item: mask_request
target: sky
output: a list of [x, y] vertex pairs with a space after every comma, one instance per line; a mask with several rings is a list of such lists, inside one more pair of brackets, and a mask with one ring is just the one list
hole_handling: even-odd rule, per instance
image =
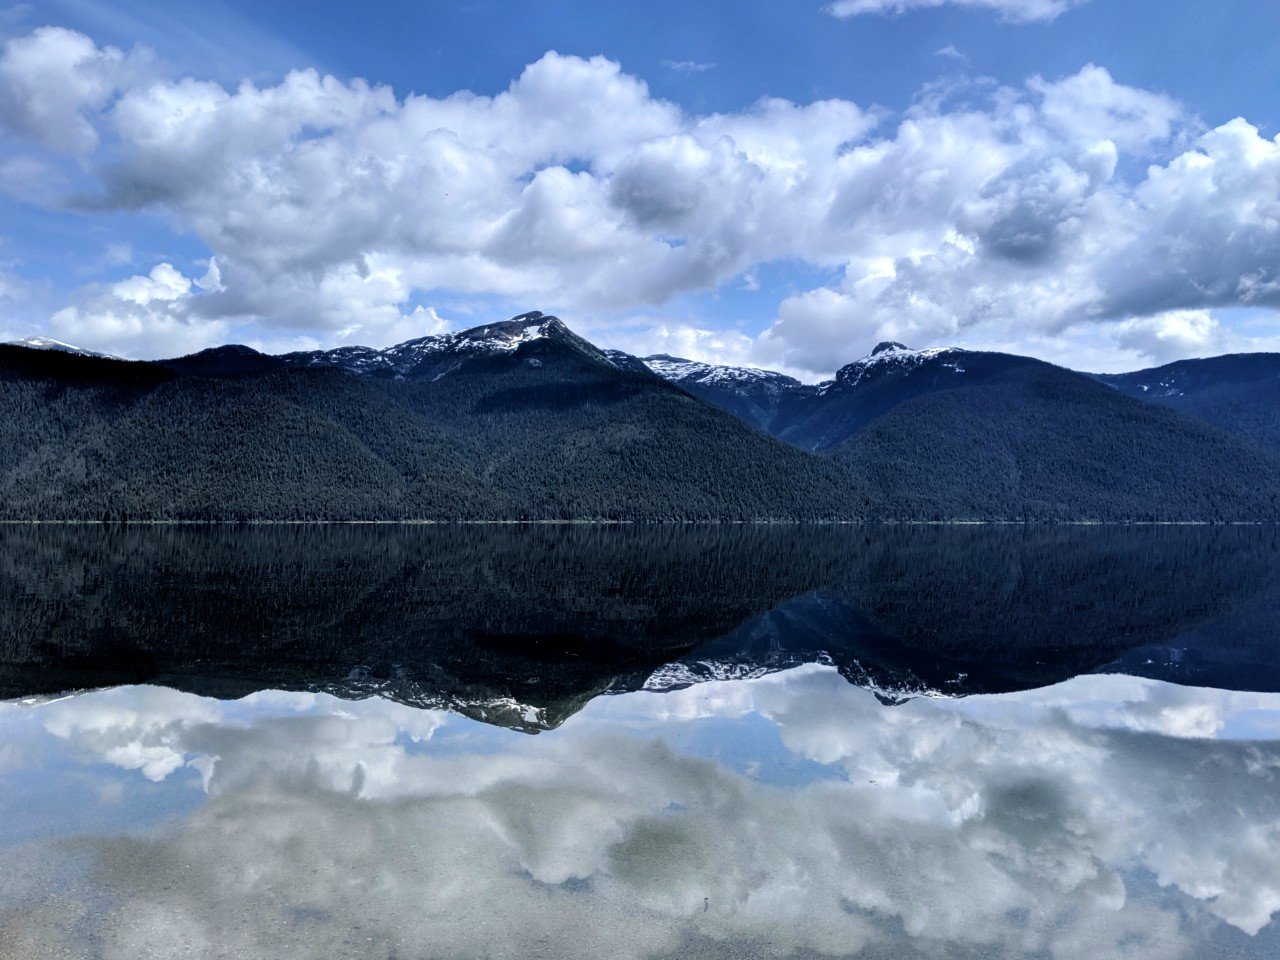
[[0, 0], [0, 339], [44, 335], [121, 356], [153, 359], [235, 341], [273, 352], [350, 344], [384, 345], [543, 309], [602, 346], [771, 368], [817, 381], [887, 338], [918, 348], [952, 345], [1024, 353], [1082, 370], [1117, 371], [1230, 352], [1280, 349], [1280, 5], [1262, 0], [730, 0], [571, 3], [566, 0], [391, 0], [382, 3], [52, 0], [5, 6]]

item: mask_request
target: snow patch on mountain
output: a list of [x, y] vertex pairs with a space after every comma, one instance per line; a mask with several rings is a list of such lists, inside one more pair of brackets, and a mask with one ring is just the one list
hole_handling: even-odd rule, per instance
[[652, 692], [664, 692], [682, 689], [704, 682], [731, 680], [754, 680], [778, 671], [777, 667], [725, 661], [704, 660], [689, 663], [675, 662], [658, 667], [644, 682], [640, 689]]
[[349, 346], [323, 351], [314, 351], [285, 355], [286, 362], [308, 366], [338, 366], [359, 374], [383, 374], [403, 376], [440, 360], [509, 355], [526, 345], [542, 339], [555, 339], [572, 344], [607, 363], [613, 363], [588, 343], [571, 332], [558, 318], [531, 311], [508, 320], [458, 332], [425, 336], [382, 349], [359, 346]]
[[[784, 656], [767, 663], [724, 660], [677, 661], [660, 666], [651, 673], [640, 687], [643, 691], [664, 693], [685, 689], [699, 684], [723, 681], [755, 680], [774, 673], [810, 665], [833, 667], [835, 662], [825, 653], [795, 659]], [[933, 687], [911, 677], [895, 684], [884, 684], [871, 675], [855, 660], [842, 666], [841, 672], [850, 683], [868, 690], [887, 705], [919, 697], [946, 699], [956, 698], [956, 694]]]
[[1141, 383], [1136, 386], [1147, 396], [1155, 398], [1162, 398], [1184, 396], [1184, 391], [1175, 378], [1165, 378], [1155, 383]]
[[556, 317], [545, 317], [537, 311], [501, 323], [493, 324], [456, 333], [433, 335], [406, 342], [381, 351], [381, 355], [398, 365], [412, 365], [428, 357], [443, 353], [482, 355], [512, 353], [522, 345], [557, 334], [566, 329]]
[[51, 338], [40, 336], [35, 336], [16, 340], [8, 341], [3, 345], [24, 347], [32, 349], [55, 351], [84, 356], [99, 357], [109, 357], [109, 355], [89, 350]]
[[896, 342], [886, 341], [877, 345], [867, 356], [840, 369], [833, 380], [827, 381], [819, 385], [819, 392], [823, 394], [836, 387], [854, 387], [875, 377], [893, 373], [907, 373], [931, 361], [940, 360], [939, 366], [958, 374], [965, 372], [958, 360], [965, 351], [952, 347], [939, 347], [915, 350]]
[[699, 384], [705, 386], [736, 386], [771, 389], [780, 389], [800, 385], [799, 381], [780, 373], [758, 368], [708, 364], [662, 354], [641, 358], [641, 360], [654, 374], [679, 385]]

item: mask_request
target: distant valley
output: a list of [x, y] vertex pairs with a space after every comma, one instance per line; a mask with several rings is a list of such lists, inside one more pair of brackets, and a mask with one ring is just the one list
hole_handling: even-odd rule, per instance
[[557, 319], [534, 312], [507, 321], [378, 349], [358, 347], [270, 356], [242, 346], [221, 347], [169, 361], [127, 362], [51, 341], [0, 346], [0, 446], [0, 515], [7, 519], [314, 520], [961, 521], [1274, 521], [1280, 518], [1280, 355], [1260, 354], [1189, 361], [1123, 375], [1091, 376], [1019, 356], [955, 349], [913, 350], [886, 342], [824, 384], [809, 385], [775, 372], [600, 350]]

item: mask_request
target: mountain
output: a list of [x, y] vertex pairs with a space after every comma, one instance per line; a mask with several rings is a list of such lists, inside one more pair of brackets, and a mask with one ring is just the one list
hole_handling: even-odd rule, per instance
[[1217, 427], [1173, 410], [1128, 397], [1086, 376], [1032, 360], [976, 383], [924, 393], [902, 402], [830, 450], [831, 456], [860, 475], [874, 489], [893, 491], [896, 516], [912, 519], [1078, 520], [1273, 520], [1280, 516], [1280, 455], [1257, 447]]
[[633, 363], [677, 385], [690, 394], [728, 411], [759, 429], [780, 436], [780, 430], [818, 389], [780, 373], [761, 369], [707, 364], [662, 354], [636, 358], [611, 350], [608, 355], [618, 364]]
[[833, 379], [811, 388], [763, 371], [746, 378], [735, 368], [645, 359], [651, 370], [689, 389], [702, 385], [697, 395], [800, 447], [825, 454], [850, 468], [873, 502], [887, 503], [887, 516], [902, 519], [1075, 520], [1269, 519], [1280, 515], [1280, 445], [1265, 451], [1248, 442], [1280, 428], [1280, 404], [1263, 394], [1280, 389], [1280, 381], [1261, 378], [1277, 367], [1268, 357], [1236, 367], [1230, 405], [1223, 400], [1225, 377], [1178, 380], [1186, 391], [1199, 384], [1194, 403], [1184, 397], [1156, 406], [1137, 385], [1135, 398], [1101, 385], [1095, 378], [1027, 357], [952, 348], [912, 350], [896, 342], [883, 342], [864, 358], [841, 368]]
[[0, 346], [13, 346], [34, 349], [55, 351], [84, 356], [103, 357], [108, 355], [86, 349], [51, 338], [40, 336], [36, 336], [0, 343]]
[[241, 346], [158, 363], [136, 363], [11, 347], [0, 348], [0, 446], [9, 454], [0, 465], [0, 516], [9, 518], [304, 519], [551, 519], [732, 520], [852, 518], [868, 515], [870, 501], [844, 467], [777, 441], [648, 373], [623, 370], [555, 318], [530, 313], [514, 320], [362, 354], [379, 360], [353, 365], [351, 350], [270, 359]]
[[[841, 368], [831, 380], [812, 386], [773, 371], [700, 363], [662, 355], [640, 358], [610, 352], [619, 363], [624, 357], [777, 437], [812, 451], [828, 451], [904, 401], [938, 391], [985, 383], [1015, 369], [1048, 366], [1028, 357], [953, 348], [910, 349], [900, 343], [885, 341], [860, 360]], [[1259, 353], [1180, 361], [1155, 368], [1120, 374], [1080, 374], [1111, 386], [1127, 396], [1174, 409], [1270, 448], [1280, 450], [1280, 354]]]
[[648, 369], [702, 399], [732, 413], [779, 438], [811, 451], [828, 451], [901, 402], [935, 391], [982, 383], [1018, 367], [1040, 363], [1029, 358], [951, 348], [912, 350], [897, 342], [882, 342], [867, 356], [840, 369], [833, 379], [813, 386], [772, 371], [706, 364], [660, 355], [641, 359]]
[[1098, 379], [1126, 394], [1179, 410], [1216, 425], [1269, 448], [1280, 450], [1280, 353], [1258, 353], [1179, 361], [1155, 368], [1124, 374], [1096, 375]]
[[1280, 379], [1280, 353], [1254, 353], [1217, 356], [1212, 358], [1182, 360], [1157, 367], [1123, 374], [1095, 374], [1096, 378], [1128, 394], [1149, 399], [1170, 399], [1216, 392], [1224, 388], [1243, 387]]
[[422, 337], [380, 350], [359, 346], [287, 354], [280, 358], [287, 365], [298, 367], [331, 366], [360, 375], [382, 378], [426, 380], [439, 378], [466, 369], [477, 362], [509, 359], [517, 356], [536, 365], [541, 354], [550, 350], [555, 354], [575, 355], [597, 365], [620, 369], [609, 356], [589, 342], [575, 334], [558, 318], [533, 311], [506, 321], [482, 326], [455, 333]]
[[714, 367], [665, 356], [638, 358], [602, 351], [551, 317], [534, 311], [511, 320], [378, 349], [358, 347], [270, 356], [236, 344], [162, 362], [133, 362], [20, 347], [0, 347], [0, 450], [0, 518], [626, 520], [1272, 520], [1280, 518], [1280, 453], [1177, 410], [1134, 398], [1091, 377], [1027, 358], [964, 350], [914, 350], [888, 342], [816, 388], [768, 371]]
[[160, 361], [160, 365], [178, 374], [222, 378], [232, 378], [280, 370], [288, 365], [280, 358], [264, 354], [245, 345], [233, 344], [208, 349], [183, 357]]
[[898, 343], [883, 342], [866, 357], [840, 369], [833, 380], [820, 384], [812, 397], [793, 413], [789, 421], [779, 428], [778, 436], [807, 449], [823, 451], [832, 449], [893, 408], [916, 397], [940, 391], [980, 385], [1016, 369], [1040, 363], [1032, 359], [997, 353], [979, 352], [950, 348], [911, 350]]

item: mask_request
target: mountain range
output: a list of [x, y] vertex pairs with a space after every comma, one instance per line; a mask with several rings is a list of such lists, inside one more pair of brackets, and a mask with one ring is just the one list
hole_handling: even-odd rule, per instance
[[887, 342], [817, 386], [768, 371], [601, 350], [554, 318], [533, 311], [500, 323], [413, 340], [385, 349], [353, 347], [270, 356], [236, 344], [162, 362], [123, 361], [47, 340], [0, 346], [0, 446], [0, 516], [10, 519], [835, 520], [1184, 521], [1274, 521], [1280, 518], [1280, 355], [1260, 354], [1193, 360], [1123, 375], [1085, 375], [1027, 357], [958, 349], [913, 350]]

